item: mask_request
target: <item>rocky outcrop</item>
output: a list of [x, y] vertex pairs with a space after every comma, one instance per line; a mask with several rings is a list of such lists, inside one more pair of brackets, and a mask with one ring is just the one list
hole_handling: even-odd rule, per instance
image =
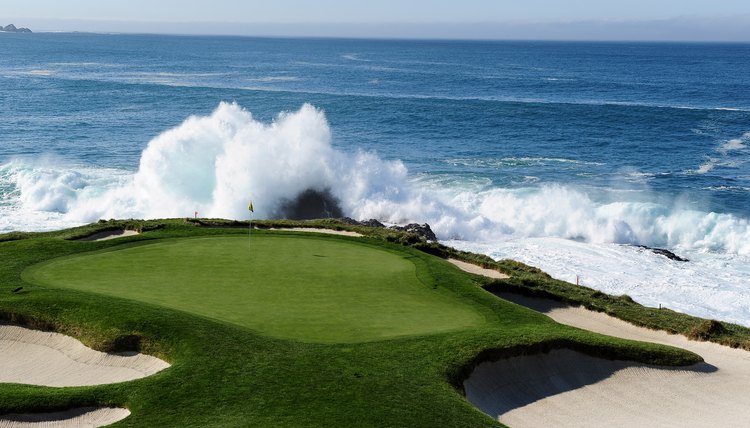
[[370, 219], [365, 221], [361, 222], [362, 225], [370, 227], [384, 228], [385, 226], [384, 224], [379, 221], [375, 219]]
[[286, 199], [281, 201], [276, 212], [272, 214], [272, 217], [277, 218], [295, 220], [306, 220], [330, 218], [340, 218], [343, 214], [339, 200], [331, 193], [330, 189], [319, 190], [311, 188], [305, 190], [292, 199]]
[[0, 26], [0, 31], [9, 32], [28, 33], [33, 32], [29, 29], [24, 27], [18, 28], [13, 24], [10, 24], [4, 27]]
[[395, 225], [388, 227], [376, 219], [372, 219], [360, 221], [355, 220], [348, 217], [343, 217], [338, 220], [346, 224], [378, 228], [386, 228], [414, 234], [423, 238], [429, 241], [438, 241], [436, 236], [427, 223], [423, 224], [419, 224], [413, 223], [405, 225], [406, 226]]
[[681, 257], [670, 251], [666, 249], [660, 248], [655, 248], [643, 245], [637, 245], [636, 247], [643, 249], [648, 250], [656, 254], [666, 257], [671, 260], [682, 262], [688, 262], [689, 260], [685, 258]]
[[412, 223], [404, 226], [392, 226], [389, 228], [410, 233], [423, 237], [429, 241], [438, 241], [436, 236], [427, 223], [421, 225], [416, 223]]
[[342, 217], [338, 219], [341, 223], [352, 225], [363, 225], [363, 223], [359, 221], [353, 219], [349, 217]]

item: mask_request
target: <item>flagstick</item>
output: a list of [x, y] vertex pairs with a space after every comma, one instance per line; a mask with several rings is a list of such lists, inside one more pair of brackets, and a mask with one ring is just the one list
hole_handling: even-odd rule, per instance
[[249, 222], [248, 241], [248, 245], [250, 248], [250, 240], [252, 228], [252, 216], [253, 210], [252, 201], [251, 199], [248, 206], [248, 210], [249, 210], [251, 214], [249, 214]]

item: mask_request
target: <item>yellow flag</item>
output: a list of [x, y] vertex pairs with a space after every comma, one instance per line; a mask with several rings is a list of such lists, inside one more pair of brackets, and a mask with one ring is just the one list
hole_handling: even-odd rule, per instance
[[252, 201], [250, 201], [248, 208], [250, 212], [254, 212], [253, 207]]

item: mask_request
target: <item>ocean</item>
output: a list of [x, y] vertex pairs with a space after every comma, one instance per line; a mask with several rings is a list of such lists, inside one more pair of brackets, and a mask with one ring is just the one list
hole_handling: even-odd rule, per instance
[[[255, 218], [285, 216], [284, 207], [308, 189], [329, 196], [338, 213], [360, 220], [375, 218], [388, 223], [429, 223], [443, 244], [538, 266], [555, 277], [616, 294], [628, 294], [638, 302], [750, 326], [750, 60], [749, 44], [720, 44], [302, 39], [63, 33], [0, 34], [0, 232], [53, 230], [110, 218], [211, 217], [248, 219], [247, 203], [253, 200]], [[691, 261], [675, 261], [636, 246], [664, 247]]]

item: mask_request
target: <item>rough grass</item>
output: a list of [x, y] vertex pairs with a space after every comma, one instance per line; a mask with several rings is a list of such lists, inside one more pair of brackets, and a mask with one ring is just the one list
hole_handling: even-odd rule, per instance
[[[90, 346], [104, 350], [140, 350], [166, 359], [172, 367], [151, 377], [119, 384], [80, 388], [51, 388], [0, 383], [0, 413], [59, 410], [87, 406], [127, 406], [133, 413], [116, 426], [185, 427], [189, 426], [330, 427], [434, 426], [451, 427], [492, 427], [501, 425], [472, 407], [461, 395], [461, 382], [480, 360], [570, 346], [595, 356], [614, 357], [667, 365], [684, 365], [701, 361], [699, 356], [679, 349], [612, 338], [557, 324], [540, 314], [500, 300], [482, 289], [483, 279], [463, 272], [446, 262], [417, 249], [442, 252], [444, 248], [401, 233], [356, 228], [374, 238], [367, 244], [410, 260], [415, 265], [415, 274], [429, 291], [435, 289], [483, 314], [487, 323], [459, 330], [353, 343], [311, 343], [268, 336], [239, 325], [160, 305], [66, 288], [28, 284], [20, 274], [30, 266], [54, 259], [159, 240], [189, 237], [228, 236], [247, 233], [246, 223], [238, 228], [199, 225], [183, 220], [109, 222], [53, 233], [0, 235], [0, 313], [3, 318], [72, 335]], [[142, 235], [101, 242], [80, 242], [70, 240], [103, 230], [127, 226], [148, 231]], [[330, 236], [325, 239], [346, 244], [349, 238]], [[337, 228], [345, 226], [327, 221], [315, 225]], [[317, 238], [286, 233], [299, 239]]]

